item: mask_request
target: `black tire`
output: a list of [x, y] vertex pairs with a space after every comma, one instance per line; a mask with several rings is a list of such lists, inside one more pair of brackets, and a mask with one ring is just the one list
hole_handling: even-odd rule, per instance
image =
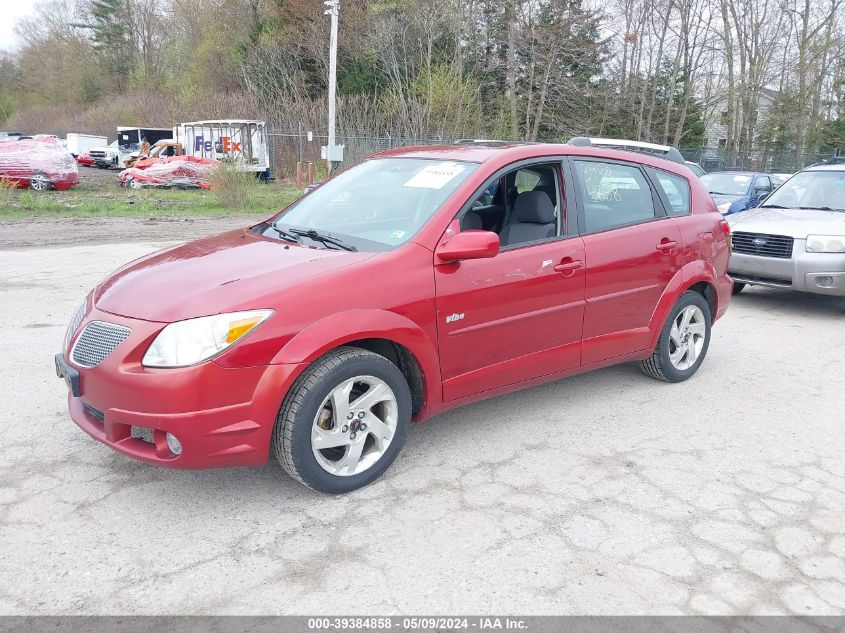
[[[286, 472], [299, 482], [316, 491], [333, 494], [345, 493], [368, 485], [382, 475], [398, 456], [406, 437], [411, 417], [412, 403], [410, 389], [404, 376], [396, 365], [381, 355], [355, 347], [342, 347], [328, 353], [315, 362], [296, 381], [285, 398], [276, 420], [271, 443], [275, 456]], [[358, 376], [372, 376], [382, 380], [393, 390], [398, 407], [398, 421], [392, 440], [379, 460], [368, 469], [355, 475], [341, 476], [330, 473], [319, 464], [312, 451], [311, 432], [318, 410], [329, 393], [344, 381]]]
[[745, 288], [746, 284], [741, 282], [734, 282], [733, 285], [732, 294], [735, 295], [739, 294]]
[[[695, 374], [706, 356], [710, 341], [712, 318], [710, 307], [704, 297], [693, 291], [686, 291], [680, 298], [669, 314], [663, 326], [659, 340], [651, 356], [647, 359], [639, 362], [643, 372], [650, 377], [659, 380], [669, 382], [680, 382], [686, 380]], [[670, 334], [673, 323], [683, 309], [693, 304], [701, 309], [704, 316], [705, 328], [703, 347], [696, 360], [689, 368], [681, 370], [675, 367], [670, 360]]]

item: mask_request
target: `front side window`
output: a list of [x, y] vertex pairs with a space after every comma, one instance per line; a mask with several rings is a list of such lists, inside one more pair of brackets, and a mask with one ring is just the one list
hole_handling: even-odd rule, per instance
[[359, 251], [386, 251], [405, 243], [422, 227], [465, 179], [479, 166], [475, 163], [430, 159], [402, 158], [384, 158], [367, 161], [339, 174], [296, 202], [262, 230], [264, 235], [275, 238], [282, 230], [287, 238], [295, 238], [314, 246], [339, 247], [323, 239], [327, 236]]
[[652, 220], [656, 216], [650, 187], [644, 175], [637, 167], [612, 163], [582, 160], [574, 160], [574, 168], [583, 194], [584, 204], [585, 228], [586, 232], [595, 232]]
[[690, 214], [690, 185], [686, 178], [657, 169], [648, 168], [649, 173], [665, 195], [669, 203], [668, 215], [675, 217], [683, 216]]

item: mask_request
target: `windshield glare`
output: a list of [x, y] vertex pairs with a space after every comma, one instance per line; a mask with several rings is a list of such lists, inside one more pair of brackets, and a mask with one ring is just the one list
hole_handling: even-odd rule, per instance
[[[336, 237], [362, 251], [382, 251], [397, 247], [410, 239], [428, 220], [459, 185], [477, 168], [477, 164], [433, 159], [397, 158], [384, 158], [367, 161], [339, 174], [301, 199], [275, 219], [275, 225], [282, 229], [291, 228], [313, 230]], [[275, 236], [273, 229], [267, 229], [266, 235]], [[324, 243], [312, 242], [316, 246], [325, 247]]]
[[791, 178], [768, 198], [762, 206], [778, 206], [788, 208], [829, 208], [841, 210], [845, 207], [845, 171], [805, 171], [797, 174]]
[[704, 174], [700, 179], [705, 185], [710, 193], [742, 196], [746, 194], [752, 179], [752, 176], [745, 174], [721, 173]]

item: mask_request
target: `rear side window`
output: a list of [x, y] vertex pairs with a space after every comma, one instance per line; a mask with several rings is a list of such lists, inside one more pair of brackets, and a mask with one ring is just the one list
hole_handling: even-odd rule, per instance
[[649, 173], [665, 195], [669, 203], [669, 207], [667, 210], [668, 215], [675, 217], [687, 215], [690, 213], [690, 187], [689, 182], [685, 178], [656, 169], [651, 168], [647, 168]]
[[655, 213], [651, 189], [643, 173], [636, 167], [620, 164], [581, 160], [574, 160], [574, 167], [584, 198], [584, 215], [586, 232], [595, 232], [643, 222], [654, 219]]

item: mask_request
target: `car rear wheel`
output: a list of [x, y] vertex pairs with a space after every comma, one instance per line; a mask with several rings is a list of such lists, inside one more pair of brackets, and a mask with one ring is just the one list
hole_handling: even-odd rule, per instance
[[711, 330], [711, 311], [708, 303], [701, 295], [693, 291], [687, 291], [681, 297], [674, 307], [665, 323], [655, 350], [649, 358], [640, 363], [641, 369], [652, 378], [669, 382], [680, 382], [689, 378], [698, 370], [706, 355], [709, 345]]
[[36, 173], [31, 176], [30, 180], [29, 185], [32, 190], [41, 191], [45, 191], [50, 189], [52, 185], [45, 175], [41, 173]]
[[344, 493], [366, 486], [383, 474], [399, 454], [406, 437], [411, 415], [411, 395], [407, 382], [398, 367], [384, 357], [360, 348], [342, 347], [327, 354], [317, 361], [299, 377], [284, 400], [274, 428], [272, 444], [276, 458], [291, 476], [312, 489], [326, 493]]
[[741, 282], [734, 282], [733, 285], [732, 294], [735, 295], [739, 294], [745, 288], [746, 284]]

